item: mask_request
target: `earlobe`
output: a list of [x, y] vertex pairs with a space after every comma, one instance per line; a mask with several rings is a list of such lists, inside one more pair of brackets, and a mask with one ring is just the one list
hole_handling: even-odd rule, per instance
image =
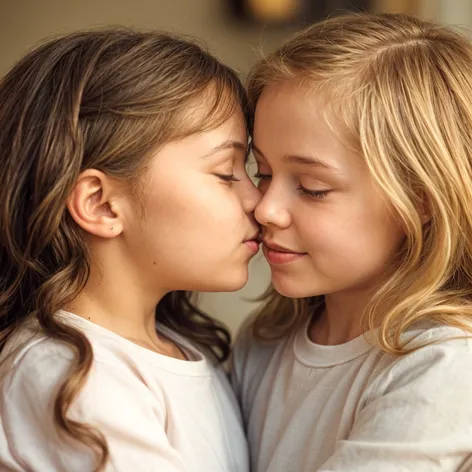
[[70, 214], [74, 220], [82, 229], [91, 234], [103, 238], [112, 238], [121, 234], [123, 227], [122, 217], [119, 206], [114, 201], [117, 196], [116, 184], [105, 173], [92, 169], [88, 169], [80, 175], [67, 201], [67, 207]]
[[432, 208], [431, 203], [429, 199], [426, 195], [423, 195], [423, 197], [420, 210], [419, 209], [419, 214], [422, 224], [424, 225], [430, 222], [432, 218]]
[[422, 226], [426, 225], [432, 220], [433, 214], [433, 210], [430, 197], [425, 190], [415, 190], [415, 195], [412, 204], [420, 221]]
[[422, 224], [424, 225], [428, 224], [431, 220], [432, 218], [430, 214], [425, 213], [421, 213], [420, 216]]

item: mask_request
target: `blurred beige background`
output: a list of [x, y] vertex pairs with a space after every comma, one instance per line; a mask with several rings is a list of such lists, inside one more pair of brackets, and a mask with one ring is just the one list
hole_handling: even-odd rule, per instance
[[[0, 75], [4, 74], [25, 52], [39, 41], [49, 36], [74, 30], [106, 25], [124, 25], [150, 29], [163, 29], [197, 36], [208, 43], [212, 52], [236, 69], [244, 76], [258, 57], [256, 51], [269, 51], [275, 48], [282, 39], [294, 31], [295, 27], [281, 27], [275, 28], [251, 25], [242, 25], [231, 21], [225, 14], [224, 4], [226, 0], [83, 0], [79, 1], [65, 0], [0, 0]], [[268, 267], [259, 254], [251, 263], [251, 277], [246, 287], [239, 292], [228, 294], [201, 294], [200, 304], [207, 312], [225, 322], [234, 332], [246, 316], [258, 306], [254, 298], [261, 294], [268, 285], [270, 278]], [[468, 27], [472, 25], [472, 2], [468, 0], [374, 0], [374, 9], [381, 11], [402, 11], [415, 14], [441, 22]]]

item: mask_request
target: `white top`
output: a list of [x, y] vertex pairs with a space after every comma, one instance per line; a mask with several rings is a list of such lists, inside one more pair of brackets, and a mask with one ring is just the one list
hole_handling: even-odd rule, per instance
[[[105, 435], [110, 451], [110, 460], [105, 471], [124, 472], [249, 472], [248, 455], [238, 407], [225, 373], [188, 342], [159, 324], [158, 329], [180, 346], [196, 360], [186, 361], [164, 356], [135, 344], [76, 315], [67, 314], [67, 319], [85, 333], [92, 345], [94, 353], [94, 363], [85, 386], [70, 410], [70, 417], [97, 427]], [[71, 365], [72, 354], [69, 348], [33, 330], [31, 326], [22, 328], [9, 342], [0, 357], [0, 362], [6, 359], [0, 372], [0, 471], [57, 472], [89, 472], [93, 470], [91, 451], [76, 444], [68, 444], [59, 438], [53, 420], [53, 400], [58, 387]]]
[[450, 327], [411, 330], [408, 334], [409, 347], [433, 340], [444, 340], [401, 357], [392, 356], [369, 344], [363, 336], [342, 345], [332, 346], [316, 345], [308, 339], [306, 324], [302, 330], [282, 341], [263, 346], [252, 339], [249, 328], [243, 330], [235, 346], [233, 361], [233, 381], [242, 406], [250, 450], [252, 472], [472, 472], [472, 340], [445, 340], [446, 338], [464, 336], [464, 332]]

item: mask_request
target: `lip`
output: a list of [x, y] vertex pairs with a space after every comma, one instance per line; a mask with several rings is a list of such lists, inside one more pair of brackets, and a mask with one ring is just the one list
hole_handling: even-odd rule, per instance
[[270, 265], [277, 265], [286, 264], [297, 260], [308, 254], [305, 253], [296, 252], [292, 250], [268, 241], [263, 240], [263, 251], [266, 258]]
[[244, 241], [243, 244], [254, 254], [255, 254], [259, 251], [260, 241], [260, 232], [258, 231], [250, 238]]

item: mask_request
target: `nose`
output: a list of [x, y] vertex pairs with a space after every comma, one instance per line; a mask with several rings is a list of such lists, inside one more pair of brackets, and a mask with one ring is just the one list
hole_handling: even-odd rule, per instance
[[291, 223], [290, 213], [286, 204], [282, 189], [278, 192], [271, 182], [269, 187], [264, 193], [255, 210], [255, 217], [259, 224], [266, 226], [276, 226], [282, 229], [289, 227]]
[[255, 208], [262, 198], [262, 194], [258, 188], [254, 184], [250, 179], [247, 179], [244, 185], [241, 189], [241, 194], [240, 194], [243, 207], [245, 212], [249, 214], [250, 213], [254, 213]]

